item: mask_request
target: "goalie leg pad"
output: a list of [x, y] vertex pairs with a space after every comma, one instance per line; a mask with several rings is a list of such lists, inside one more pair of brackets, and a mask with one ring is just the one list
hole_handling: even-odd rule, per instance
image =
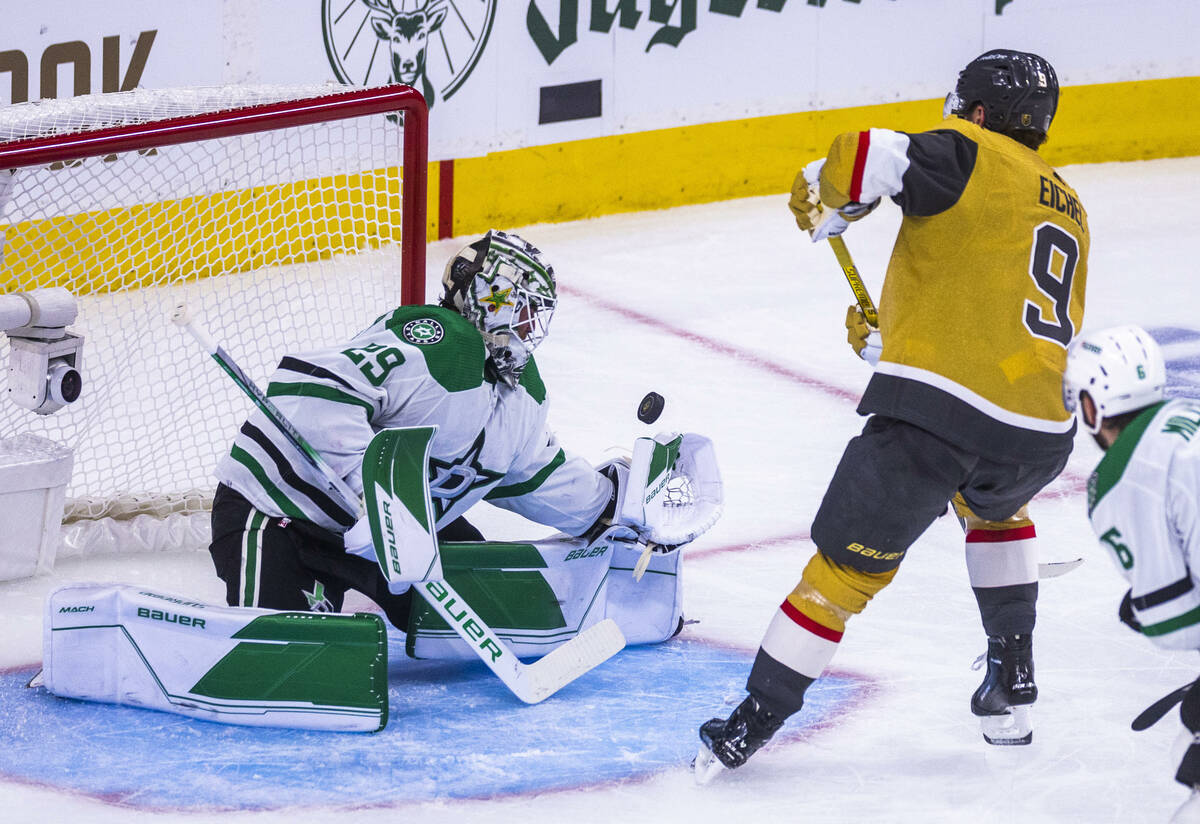
[[86, 584], [62, 587], [49, 595], [46, 604], [43, 644], [44, 685], [52, 693], [64, 697], [150, 708], [221, 723], [307, 729], [368, 732], [382, 729], [387, 723], [387, 647], [385, 625], [377, 615], [286, 612], [210, 605], [130, 586]]
[[635, 547], [614, 543], [610, 574], [607, 583], [606, 617], [615, 619], [630, 645], [658, 643], [669, 639], [678, 631], [682, 617], [682, 552], [651, 555], [644, 575], [636, 581], [631, 573], [639, 559], [640, 551]]
[[[527, 543], [480, 542], [442, 543], [440, 552], [446, 581], [466, 599], [479, 616], [520, 657], [542, 657], [604, 618], [611, 550], [608, 543], [590, 544], [585, 539], [562, 537]], [[411, 609], [405, 648], [409, 657], [472, 660], [476, 654], [428, 604], [417, 600]]]

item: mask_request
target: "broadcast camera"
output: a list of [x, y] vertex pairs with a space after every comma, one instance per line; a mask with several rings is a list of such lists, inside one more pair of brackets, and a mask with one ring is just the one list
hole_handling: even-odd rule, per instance
[[66, 331], [66, 327], [75, 321], [78, 311], [74, 297], [64, 288], [54, 287], [0, 296], [0, 330], [8, 334], [11, 350], [8, 371], [8, 394], [15, 403], [44, 416], [78, 400], [82, 390], [81, 359], [82, 337]]

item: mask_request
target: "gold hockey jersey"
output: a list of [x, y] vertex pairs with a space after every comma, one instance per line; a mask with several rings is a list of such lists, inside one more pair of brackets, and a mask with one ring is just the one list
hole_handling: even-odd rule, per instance
[[1070, 451], [1075, 423], [1061, 402], [1061, 382], [1067, 346], [1082, 324], [1089, 238], [1086, 215], [1074, 190], [1034, 151], [1009, 138], [958, 118], [950, 118], [934, 131], [910, 134], [881, 129], [838, 136], [821, 171], [821, 199], [832, 207], [890, 196], [904, 212], [882, 291], [878, 309], [883, 348], [880, 362], [858, 408], [861, 414], [877, 413], [906, 420], [986, 457], [997, 460], [1041, 463]]

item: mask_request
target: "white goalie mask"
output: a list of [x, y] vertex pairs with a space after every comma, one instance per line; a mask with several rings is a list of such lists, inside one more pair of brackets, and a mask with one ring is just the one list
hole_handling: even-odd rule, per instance
[[444, 294], [440, 303], [445, 307], [454, 309], [470, 321], [482, 334], [491, 360], [500, 378], [510, 386], [515, 386], [532, 352], [545, 337], [556, 303], [556, 288], [553, 270], [543, 259], [538, 249], [514, 234], [491, 229], [484, 237], [461, 249], [447, 264], [443, 277]]
[[[1093, 332], [1077, 338], [1069, 345], [1066, 368], [1063, 378], [1063, 402], [1068, 411], [1077, 414], [1084, 427], [1094, 434], [1098, 432], [1104, 419], [1149, 406], [1165, 397], [1166, 373], [1164, 358], [1158, 345], [1148, 333], [1140, 327], [1131, 325]], [[1084, 420], [1080, 396], [1085, 392], [1091, 397], [1096, 407], [1096, 418], [1090, 425]]]

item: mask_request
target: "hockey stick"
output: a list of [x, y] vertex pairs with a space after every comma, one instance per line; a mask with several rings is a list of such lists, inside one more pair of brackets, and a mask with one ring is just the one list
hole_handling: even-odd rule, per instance
[[1057, 577], [1065, 574], [1073, 570], [1082, 564], [1084, 560], [1082, 557], [1062, 561], [1042, 562], [1038, 562], [1038, 579], [1044, 579]]
[[358, 497], [337, 475], [318, 452], [310, 446], [254, 382], [219, 345], [204, 328], [198, 325], [192, 318], [186, 304], [181, 303], [176, 306], [172, 315], [172, 321], [186, 330], [252, 400], [255, 404], [287, 439], [311, 467], [321, 474], [327, 481], [327, 491], [341, 508], [352, 514], [359, 510]]
[[832, 248], [867, 323], [874, 328], [878, 328], [878, 315], [877, 310], [841, 236], [835, 235], [828, 238], [829, 243]]
[[[605, 619], [583, 631], [548, 654], [529, 664], [522, 663], [513, 651], [445, 580], [420, 581], [414, 588], [517, 697], [525, 703], [540, 702], [609, 658], [625, 646], [625, 637], [614, 620]], [[207, 332], [192, 319], [185, 305], [181, 304], [174, 311], [171, 320], [188, 331], [278, 428], [339, 495], [348, 501], [347, 511], [363, 515], [358, 499], [335, 472]]]

